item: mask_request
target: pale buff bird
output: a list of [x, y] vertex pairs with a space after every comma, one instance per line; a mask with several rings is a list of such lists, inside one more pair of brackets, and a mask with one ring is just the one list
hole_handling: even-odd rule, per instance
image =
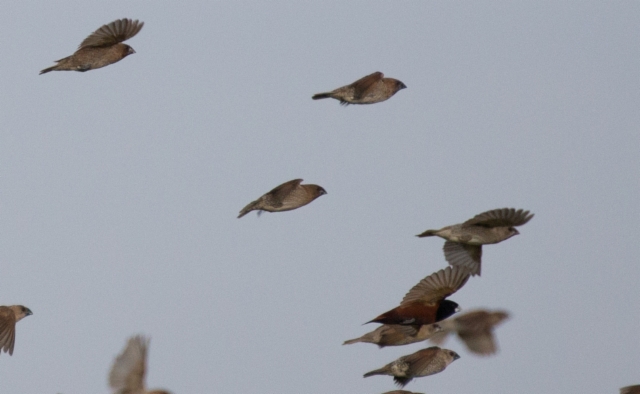
[[414, 326], [396, 325], [390, 325], [384, 324], [375, 330], [357, 338], [345, 341], [342, 345], [346, 345], [360, 342], [377, 344], [381, 348], [388, 346], [397, 346], [419, 342], [426, 340], [443, 329], [437, 324], [421, 325], [418, 330]]
[[302, 179], [294, 179], [278, 186], [272, 190], [246, 206], [240, 211], [238, 218], [240, 218], [252, 211], [257, 210], [259, 215], [262, 211], [275, 212], [293, 210], [308, 204], [317, 198], [328, 193], [321, 186], [310, 184], [301, 185]]
[[379, 369], [368, 372], [364, 376], [364, 378], [375, 375], [387, 375], [394, 376], [394, 382], [402, 388], [414, 378], [432, 375], [441, 372], [450, 364], [461, 357], [453, 350], [443, 349], [435, 346], [420, 350], [410, 355], [401, 357]]
[[147, 350], [150, 340], [142, 336], [134, 336], [128, 340], [127, 345], [121, 354], [115, 360], [109, 375], [109, 386], [113, 390], [113, 394], [172, 394], [164, 390], [157, 390], [147, 391], [145, 387], [145, 381]]
[[470, 352], [480, 355], [491, 355], [497, 353], [497, 346], [495, 337], [493, 332], [495, 327], [505, 321], [510, 315], [504, 311], [473, 310], [440, 322], [442, 330], [431, 337], [431, 341], [435, 344], [440, 345], [444, 342], [449, 334], [456, 334], [463, 342]]
[[15, 342], [15, 331], [16, 323], [25, 317], [33, 314], [29, 308], [21, 305], [13, 305], [11, 306], [0, 306], [0, 355], [3, 350], [6, 354], [8, 352], [11, 357], [13, 353]]
[[438, 236], [446, 240], [443, 248], [446, 261], [451, 265], [464, 267], [473, 275], [480, 275], [481, 267], [482, 245], [499, 243], [520, 233], [514, 227], [526, 224], [534, 215], [521, 209], [517, 210], [513, 208], [504, 208], [484, 212], [463, 223], [444, 227], [438, 230], [428, 230], [416, 236], [421, 237]]

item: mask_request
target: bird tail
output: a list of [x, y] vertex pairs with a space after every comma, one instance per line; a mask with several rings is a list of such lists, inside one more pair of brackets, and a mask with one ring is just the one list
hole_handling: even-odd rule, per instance
[[244, 216], [255, 209], [258, 202], [257, 200], [250, 203], [242, 209], [239, 213], [238, 219]]
[[327, 92], [325, 93], [319, 93], [312, 96], [312, 99], [315, 100], [321, 99], [332, 98], [332, 94], [331, 92]]
[[384, 368], [377, 369], [364, 374], [363, 377], [368, 377], [376, 375], [387, 375], [388, 373], [388, 369], [387, 371], [386, 367], [382, 367]]
[[427, 230], [422, 233], [415, 236], [419, 237], [424, 237], [435, 236], [438, 230]]
[[394, 380], [396, 384], [402, 388], [403, 387], [410, 382], [413, 378], [407, 377], [394, 377]]
[[58, 65], [54, 65], [54, 66], [44, 69], [39, 72], [39, 75], [52, 71], [56, 70]]
[[344, 341], [343, 345], [347, 345], [361, 342], [365, 342], [365, 336], [364, 336], [362, 337], [361, 337], [345, 341]]

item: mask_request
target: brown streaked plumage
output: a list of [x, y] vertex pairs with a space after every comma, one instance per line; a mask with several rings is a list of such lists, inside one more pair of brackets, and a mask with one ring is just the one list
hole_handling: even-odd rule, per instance
[[320, 186], [312, 184], [301, 185], [302, 179], [294, 179], [278, 186], [272, 190], [246, 206], [240, 211], [238, 218], [242, 217], [253, 210], [258, 210], [259, 215], [262, 211], [275, 212], [293, 210], [308, 204], [317, 198], [328, 193]]
[[358, 338], [345, 341], [342, 345], [346, 345], [360, 342], [377, 344], [381, 348], [388, 346], [399, 346], [418, 342], [426, 340], [430, 338], [435, 334], [443, 330], [438, 324], [421, 325], [418, 329], [414, 326], [396, 325], [389, 325], [385, 324], [372, 331]]
[[620, 389], [620, 394], [640, 394], [640, 385], [634, 385], [630, 386], [627, 386]]
[[431, 341], [438, 345], [442, 344], [449, 334], [456, 333], [470, 351], [473, 353], [481, 355], [491, 355], [497, 353], [497, 347], [495, 338], [493, 332], [494, 328], [508, 318], [509, 314], [505, 311], [473, 310], [440, 322], [442, 331], [432, 336]]
[[170, 392], [163, 390], [146, 391], [145, 386], [145, 382], [147, 350], [149, 343], [149, 339], [142, 336], [134, 336], [129, 339], [127, 345], [121, 354], [115, 360], [109, 375], [109, 386], [113, 390], [113, 394], [170, 394]]
[[52, 71], [78, 71], [82, 72], [107, 66], [121, 60], [127, 56], [136, 52], [130, 46], [122, 43], [136, 35], [142, 28], [144, 23], [137, 20], [125, 19], [119, 19], [101, 27], [86, 38], [79, 46], [78, 50], [72, 55], [56, 61], [57, 65], [41, 70], [40, 75]]
[[0, 306], [0, 355], [3, 351], [11, 356], [13, 353], [15, 342], [15, 329], [16, 323], [25, 317], [33, 314], [29, 308], [21, 305], [14, 305], [10, 306]]
[[416, 236], [421, 237], [438, 236], [446, 240], [443, 249], [446, 261], [451, 265], [465, 267], [473, 276], [481, 274], [481, 265], [482, 245], [498, 243], [520, 233], [514, 228], [525, 224], [535, 215], [521, 209], [517, 210], [513, 208], [503, 208], [484, 212], [463, 223], [444, 227], [438, 230], [428, 230]]
[[398, 307], [386, 312], [367, 323], [375, 322], [385, 324], [396, 324], [417, 326], [435, 323], [447, 318], [459, 310], [458, 304], [445, 298], [453, 294], [466, 283], [470, 275], [465, 269], [457, 267], [448, 267], [424, 278], [407, 293]]
[[390, 78], [384, 78], [384, 74], [380, 72], [375, 72], [348, 85], [336, 89], [330, 92], [320, 93], [311, 96], [315, 100], [329, 98], [333, 98], [339, 100], [341, 105], [358, 104], [371, 104], [381, 102], [387, 100], [400, 90], [406, 88], [405, 84], [398, 80]]
[[447, 366], [460, 357], [456, 352], [435, 346], [420, 350], [407, 356], [403, 356], [379, 369], [364, 374], [364, 378], [375, 375], [387, 375], [394, 376], [394, 381], [398, 386], [403, 387], [407, 384], [414, 378], [432, 375], [443, 371]]

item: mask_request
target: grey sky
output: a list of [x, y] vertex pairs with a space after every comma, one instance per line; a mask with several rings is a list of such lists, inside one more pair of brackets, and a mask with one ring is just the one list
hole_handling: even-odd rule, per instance
[[[468, 310], [477, 307], [508, 309], [513, 317], [497, 330], [500, 354], [484, 359], [469, 354], [456, 339], [443, 345], [463, 356], [442, 373], [410, 382], [407, 390], [430, 393], [615, 393], [619, 387], [640, 382], [639, 236], [640, 156], [640, 4], [636, 2], [450, 2], [186, 3], [112, 1], [104, 4], [76, 2], [5, 2], [0, 18], [0, 71], [0, 305], [26, 304], [35, 314], [19, 323], [14, 357], [0, 356], [0, 384], [5, 394], [107, 393], [107, 372], [129, 336], [140, 333], [152, 336], [147, 384], [181, 393], [381, 393], [394, 388], [391, 377], [362, 378], [362, 374], [428, 344], [380, 349], [370, 344], [340, 345], [377, 327], [360, 325], [396, 305], [421, 278], [446, 266], [440, 240], [413, 237], [423, 230], [460, 222], [489, 209], [507, 207], [530, 209], [536, 216], [511, 240], [484, 248], [482, 277], [472, 278], [452, 299]], [[73, 53], [79, 43], [101, 25], [124, 16], [145, 21], [143, 30], [128, 42], [138, 53], [110, 67], [85, 73], [57, 72], [39, 76], [38, 71]], [[298, 177], [323, 186], [329, 194], [296, 211], [235, 219], [242, 206], [279, 184]], [[335, 100], [311, 101], [311, 95], [347, 84], [376, 70], [409, 86], [385, 103], [343, 108]]]

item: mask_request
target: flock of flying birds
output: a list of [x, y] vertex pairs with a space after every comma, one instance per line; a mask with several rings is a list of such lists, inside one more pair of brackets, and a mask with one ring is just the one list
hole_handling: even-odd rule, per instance
[[[375, 344], [380, 347], [404, 345], [429, 340], [441, 344], [449, 334], [457, 334], [469, 351], [482, 355], [494, 354], [496, 350], [493, 328], [509, 317], [506, 311], [475, 310], [456, 317], [450, 317], [460, 310], [458, 304], [447, 298], [463, 287], [470, 277], [481, 274], [482, 245], [499, 243], [519, 233], [515, 227], [526, 224], [534, 215], [522, 209], [502, 208], [484, 212], [460, 224], [450, 225], [437, 230], [426, 230], [417, 237], [437, 236], [446, 240], [443, 248], [445, 260], [451, 265], [424, 278], [409, 291], [398, 306], [378, 316], [367, 323], [381, 323], [380, 327], [358, 338], [345, 341], [344, 345], [361, 342]], [[87, 71], [113, 64], [136, 52], [123, 42], [135, 36], [145, 24], [137, 20], [121, 19], [104, 25], [83, 40], [75, 54], [56, 61], [57, 65], [41, 70], [40, 74], [56, 71]], [[164, 390], [147, 391], [144, 382], [149, 339], [142, 336], [134, 336], [128, 340], [126, 347], [114, 362], [109, 375], [109, 385], [115, 394], [170, 394]], [[432, 346], [400, 358], [378, 369], [368, 372], [363, 376], [390, 375], [399, 386], [403, 387], [415, 378], [432, 375], [443, 371], [447, 366], [460, 357], [455, 351]], [[260, 215], [263, 211], [278, 212], [298, 209], [327, 193], [323, 187], [311, 184], [301, 184], [303, 179], [295, 179], [282, 184], [245, 206], [239, 213], [238, 219], [255, 210]], [[329, 92], [312, 95], [313, 100], [332, 98], [339, 100], [341, 105], [378, 103], [387, 100], [407, 85], [398, 80], [386, 77], [380, 72], [375, 72], [352, 83]], [[0, 351], [13, 355], [16, 323], [33, 312], [23, 305], [0, 306]], [[640, 385], [621, 387], [620, 394], [640, 394]], [[404, 390], [394, 390], [384, 394], [413, 394]]]

